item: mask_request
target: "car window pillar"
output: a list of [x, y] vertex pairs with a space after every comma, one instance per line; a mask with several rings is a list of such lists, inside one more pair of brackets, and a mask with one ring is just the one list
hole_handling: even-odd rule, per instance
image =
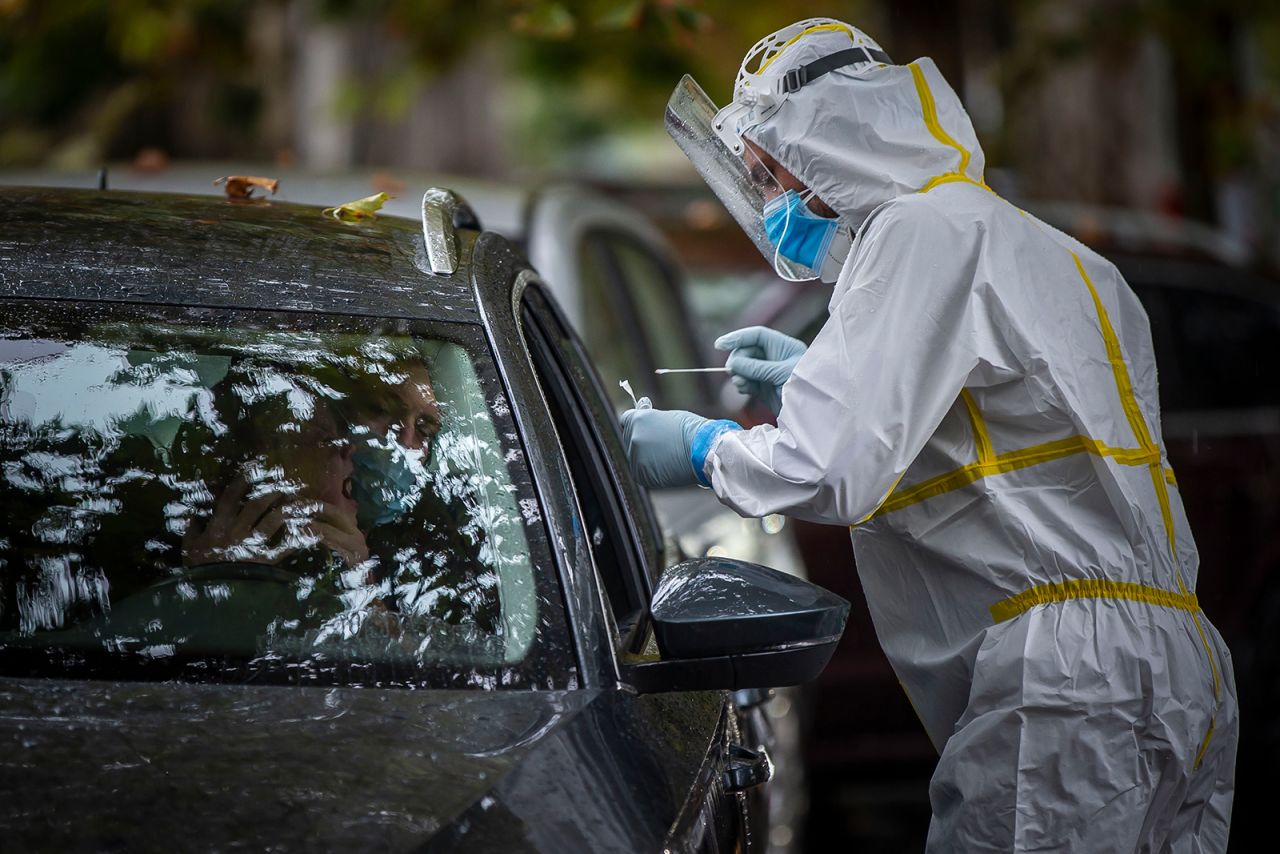
[[[618, 650], [631, 652], [643, 644], [647, 630], [648, 603], [652, 590], [651, 571], [660, 554], [656, 524], [646, 497], [631, 484], [611, 407], [580, 348], [580, 344], [541, 294], [527, 293], [524, 314], [531, 353], [564, 450], [579, 502], [581, 524], [587, 537], [608, 608], [618, 632]], [[632, 490], [623, 489], [623, 482], [633, 486]]]

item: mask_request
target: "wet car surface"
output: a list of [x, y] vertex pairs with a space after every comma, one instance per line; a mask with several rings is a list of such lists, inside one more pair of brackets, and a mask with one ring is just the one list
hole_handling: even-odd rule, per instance
[[[0, 242], [4, 497], [10, 515], [0, 547], [4, 607], [0, 611], [0, 779], [10, 793], [0, 823], [12, 845], [82, 850], [165, 846], [176, 839], [199, 839], [213, 847], [471, 850], [760, 850], [769, 834], [759, 795], [768, 784], [768, 761], [727, 689], [763, 688], [820, 669], [837, 640], [829, 633], [845, 607], [806, 584], [746, 573], [731, 603], [788, 589], [798, 598], [778, 603], [779, 627], [822, 612], [822, 638], [782, 631], [776, 648], [735, 640], [657, 641], [663, 615], [648, 605], [670, 562], [646, 496], [630, 482], [610, 406], [581, 345], [520, 255], [498, 235], [451, 229], [460, 261], [450, 274], [434, 273], [419, 224], [387, 218], [352, 225], [324, 219], [315, 208], [126, 194], [19, 189], [0, 192], [7, 229]], [[213, 564], [194, 564], [191, 531], [206, 531], [230, 489], [225, 471], [193, 489], [205, 446], [232, 460], [247, 452], [234, 430], [260, 426], [263, 401], [281, 401], [279, 469], [334, 457], [376, 434], [360, 394], [382, 399], [404, 385], [403, 354], [429, 359], [440, 424], [418, 450], [419, 490], [404, 519], [428, 518], [445, 539], [427, 546], [406, 522], [360, 523], [367, 548], [340, 561], [311, 516], [292, 516], [300, 541], [244, 540]], [[271, 560], [315, 553], [317, 539], [329, 547], [323, 573]], [[106, 391], [127, 402], [94, 423], [80, 411]], [[261, 602], [293, 602], [301, 610], [281, 622]], [[702, 567], [735, 584], [737, 565], [724, 561]], [[284, 491], [267, 465], [250, 486]], [[311, 434], [319, 423], [346, 425], [347, 438]], [[164, 387], [169, 398], [142, 401], [122, 395]], [[340, 505], [352, 492], [339, 469]], [[722, 606], [704, 619], [734, 618]], [[209, 427], [221, 416], [230, 438]]]
[[[615, 383], [626, 377], [638, 395], [649, 395], [658, 405], [741, 419], [742, 397], [725, 403], [709, 373], [653, 375], [654, 368], [718, 364], [724, 355], [704, 352], [711, 337], [700, 333], [688, 304], [685, 273], [669, 240], [637, 209], [610, 195], [577, 183], [556, 183], [534, 187], [466, 178], [405, 174], [406, 184], [457, 187], [486, 229], [506, 237], [527, 256], [576, 330], [606, 387], [606, 395], [619, 413], [632, 403]], [[695, 487], [656, 491], [650, 496], [671, 556], [724, 555], [767, 565], [805, 578], [805, 569], [793, 535], [795, 524], [778, 515], [765, 520], [743, 519]], [[224, 198], [222, 188], [211, 184], [211, 176], [246, 170], [279, 178], [278, 194], [271, 199], [326, 206], [371, 192], [368, 174], [314, 174], [307, 171], [226, 164], [177, 164], [158, 173], [138, 172], [120, 164], [102, 175], [92, 172], [0, 172], [0, 184], [88, 188], [103, 180], [113, 189]], [[788, 690], [742, 709], [777, 745], [771, 756], [776, 770], [769, 802], [772, 853], [782, 854], [799, 849], [806, 802], [805, 764], [801, 748], [810, 711], [802, 691]], [[422, 210], [416, 194], [402, 192], [386, 201], [378, 216], [418, 221]]]

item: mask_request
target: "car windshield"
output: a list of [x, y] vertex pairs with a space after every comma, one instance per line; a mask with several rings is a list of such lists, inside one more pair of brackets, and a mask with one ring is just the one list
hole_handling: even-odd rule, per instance
[[0, 664], [7, 673], [459, 687], [552, 686], [565, 682], [563, 606], [552, 581], [540, 513], [507, 403], [477, 327], [377, 322], [258, 312], [87, 307], [3, 301], [0, 326]]

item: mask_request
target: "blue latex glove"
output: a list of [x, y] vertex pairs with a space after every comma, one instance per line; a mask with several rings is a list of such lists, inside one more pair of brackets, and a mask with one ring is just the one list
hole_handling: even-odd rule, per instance
[[753, 326], [731, 332], [718, 338], [714, 344], [718, 350], [731, 351], [726, 365], [733, 377], [733, 382], [740, 392], [751, 395], [769, 407], [776, 416], [781, 410], [781, 388], [789, 378], [796, 364], [807, 350], [807, 346], [799, 340], [767, 327]]
[[723, 420], [713, 421], [687, 411], [639, 408], [625, 411], [621, 417], [624, 447], [638, 481], [648, 488], [671, 488], [697, 484], [710, 485], [703, 471], [707, 456], [716, 437], [727, 430], [742, 429], [735, 422]]

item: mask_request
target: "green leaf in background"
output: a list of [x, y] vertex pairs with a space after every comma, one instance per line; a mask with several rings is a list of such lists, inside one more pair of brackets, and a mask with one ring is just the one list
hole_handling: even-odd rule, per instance
[[594, 25], [596, 29], [605, 31], [614, 30], [632, 30], [639, 27], [643, 16], [649, 4], [643, 0], [633, 0], [611, 6], [604, 14], [597, 18]]
[[518, 12], [511, 16], [510, 23], [513, 32], [547, 40], [566, 40], [574, 36], [577, 30], [577, 23], [573, 14], [561, 3], [553, 2], [540, 2], [534, 4], [533, 8], [527, 11]]

